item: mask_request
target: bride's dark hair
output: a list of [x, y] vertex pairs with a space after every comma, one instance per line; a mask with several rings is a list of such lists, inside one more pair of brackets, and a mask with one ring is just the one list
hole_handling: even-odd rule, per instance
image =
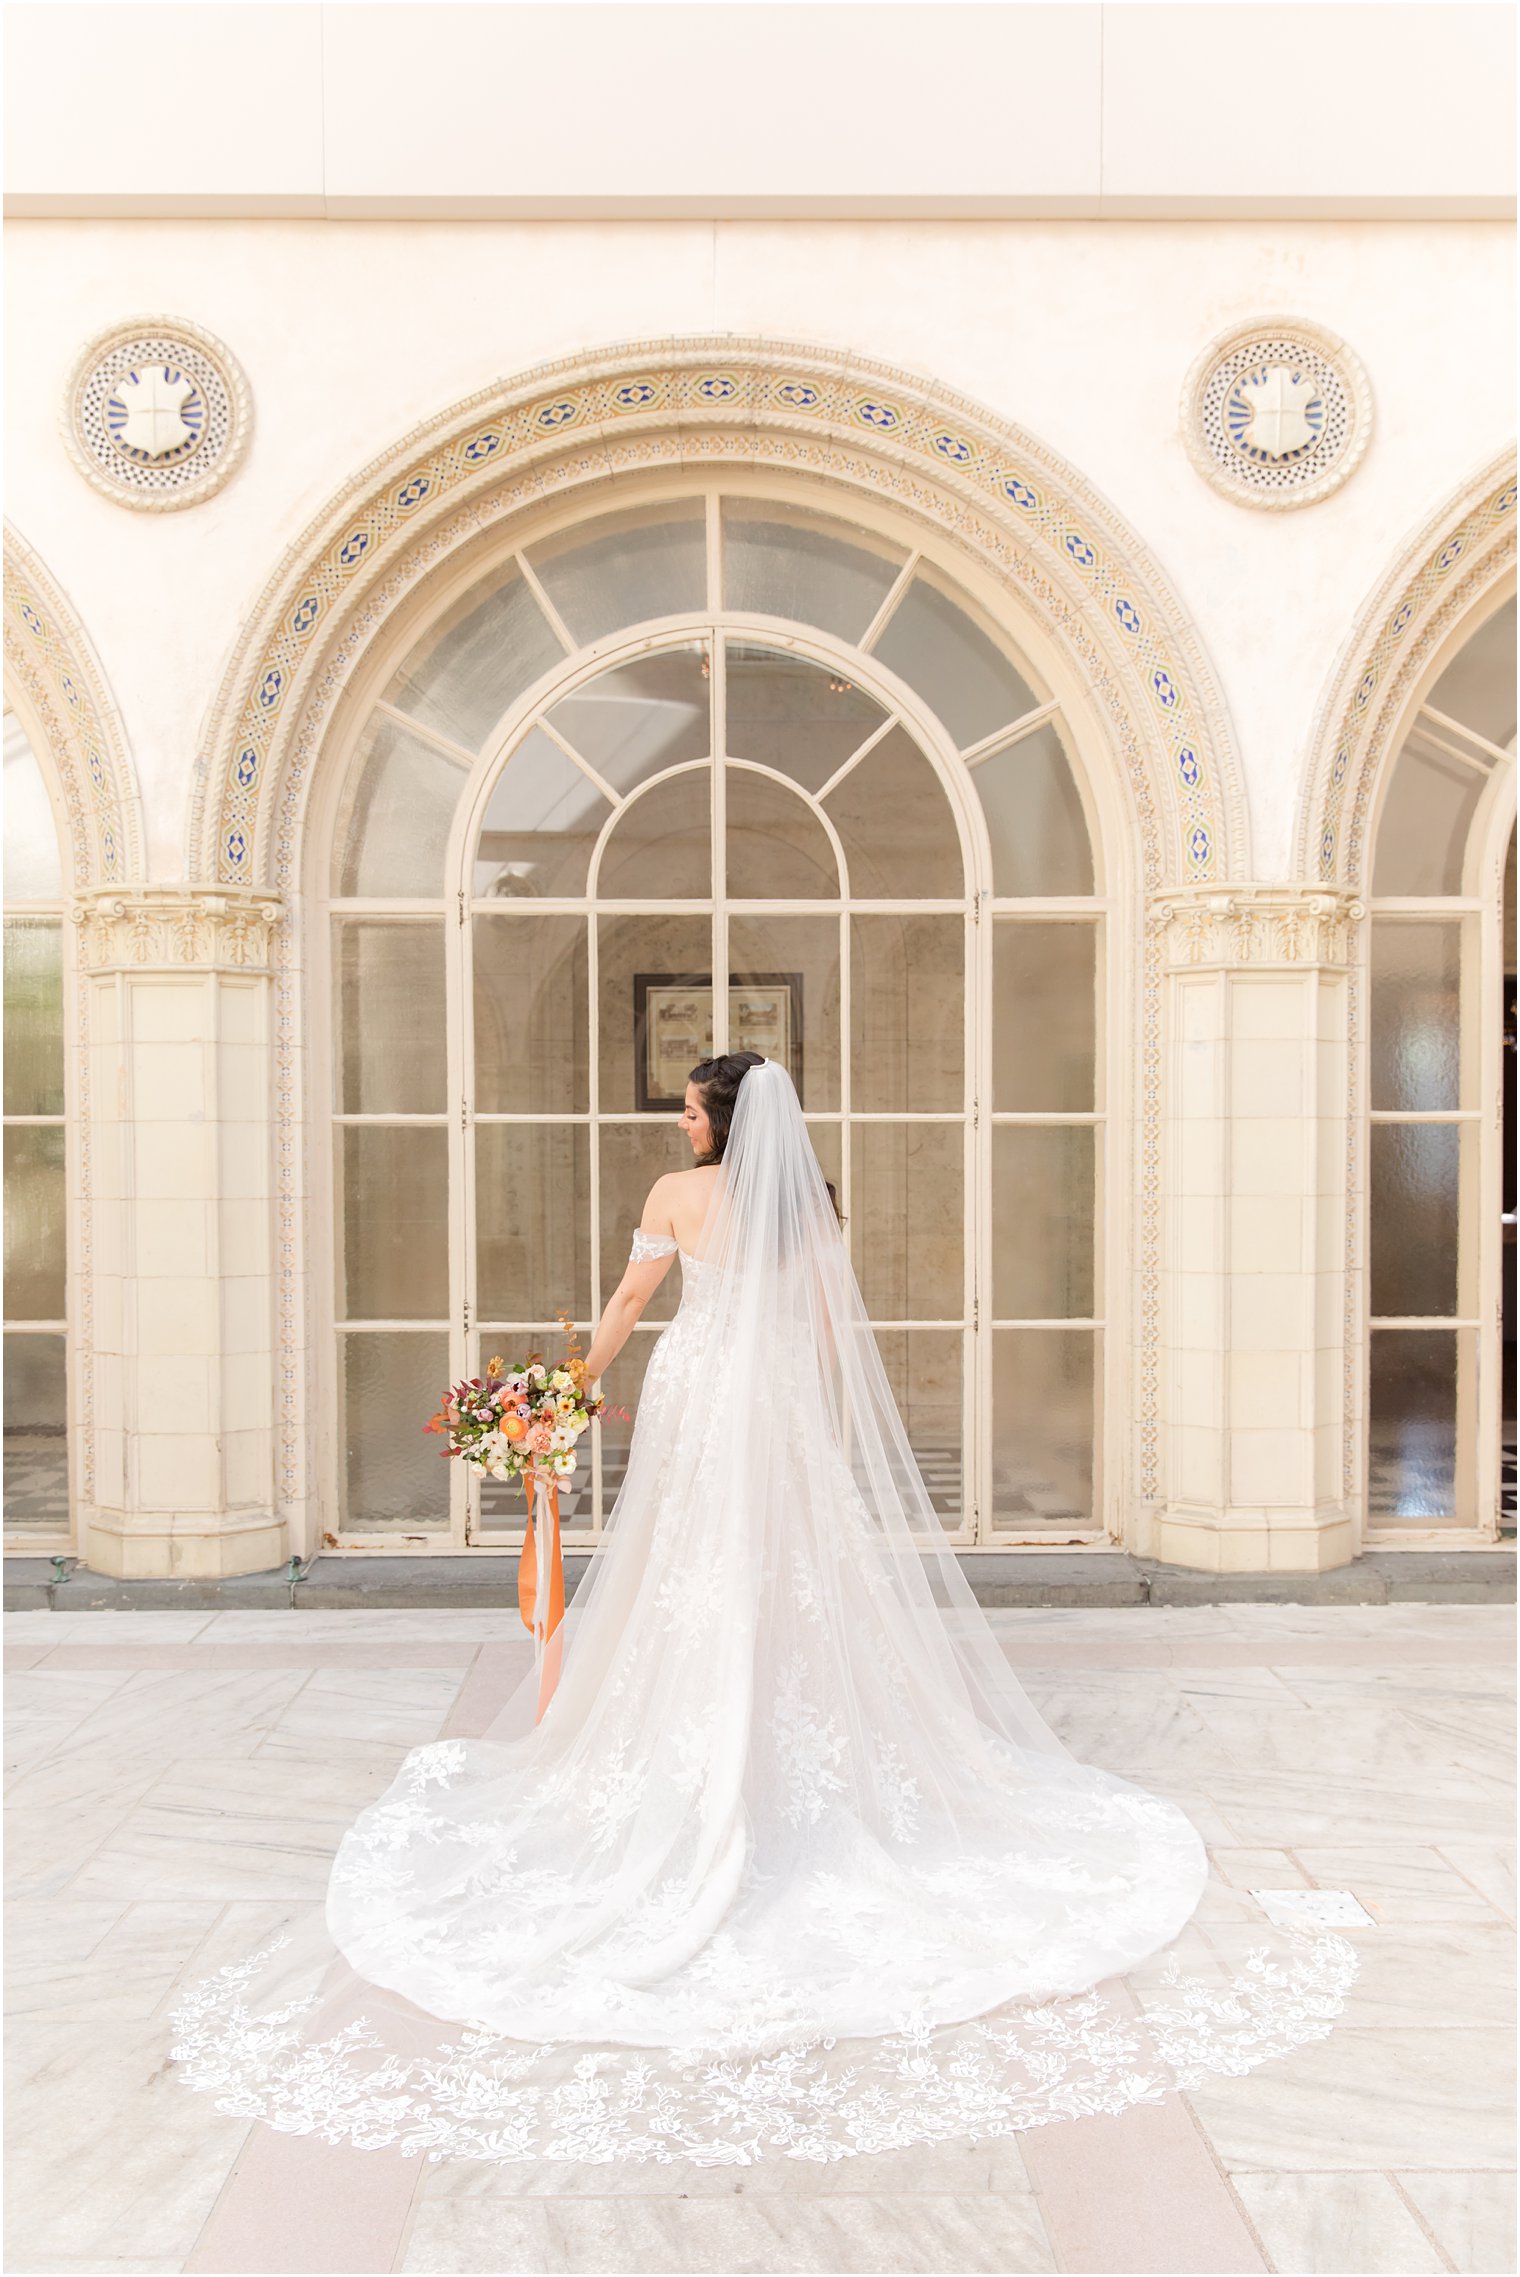
[[[720, 1055], [701, 1061], [689, 1071], [688, 1081], [698, 1088], [709, 1123], [709, 1146], [695, 1166], [709, 1166], [722, 1161], [729, 1137], [740, 1086], [749, 1070], [764, 1064], [763, 1055], [747, 1051]], [[824, 1180], [837, 1220], [843, 1225], [837, 1194], [832, 1181]]]

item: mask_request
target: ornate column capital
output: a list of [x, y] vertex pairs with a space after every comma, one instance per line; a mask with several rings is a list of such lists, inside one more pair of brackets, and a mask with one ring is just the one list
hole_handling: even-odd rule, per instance
[[1225, 889], [1189, 888], [1155, 896], [1147, 903], [1146, 928], [1157, 941], [1167, 969], [1346, 967], [1355, 930], [1365, 913], [1365, 904], [1351, 891], [1329, 887], [1248, 885]]
[[274, 934], [284, 914], [282, 898], [268, 891], [230, 886], [183, 885], [118, 890], [109, 888], [75, 898], [70, 912], [78, 933], [80, 970], [90, 972], [158, 970], [270, 970]]

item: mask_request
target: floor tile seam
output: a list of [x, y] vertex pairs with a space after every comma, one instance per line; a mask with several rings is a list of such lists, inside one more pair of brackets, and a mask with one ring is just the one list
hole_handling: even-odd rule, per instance
[[[1506, 1911], [1500, 1903], [1477, 1886], [1455, 1860], [1449, 1856], [1443, 1838], [1427, 1846], [1433, 1849], [1450, 1871], [1457, 1875], [1467, 1888], [1475, 1893], [1482, 1902], [1514, 1928], [1516, 1916], [1514, 1911]], [[1503, 1850], [1507, 1845], [1496, 1842], [1495, 1847]], [[1513, 1828], [1506, 1828], [1505, 1832], [1513, 1834]]]

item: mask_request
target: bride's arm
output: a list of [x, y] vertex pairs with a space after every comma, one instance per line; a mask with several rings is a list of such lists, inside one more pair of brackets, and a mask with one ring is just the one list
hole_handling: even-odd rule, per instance
[[594, 1382], [616, 1358], [654, 1293], [669, 1270], [676, 1252], [669, 1203], [661, 1191], [664, 1181], [660, 1179], [650, 1193], [640, 1221], [640, 1231], [646, 1235], [673, 1243], [663, 1255], [629, 1263], [619, 1284], [607, 1302], [585, 1358], [586, 1381]]

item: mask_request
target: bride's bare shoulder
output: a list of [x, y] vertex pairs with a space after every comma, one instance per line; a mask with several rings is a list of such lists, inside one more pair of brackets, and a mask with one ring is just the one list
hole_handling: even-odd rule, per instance
[[688, 1215], [694, 1203], [704, 1206], [712, 1182], [717, 1175], [718, 1165], [703, 1165], [663, 1174], [654, 1182], [647, 1197], [641, 1222], [645, 1231], [667, 1231], [674, 1220]]

